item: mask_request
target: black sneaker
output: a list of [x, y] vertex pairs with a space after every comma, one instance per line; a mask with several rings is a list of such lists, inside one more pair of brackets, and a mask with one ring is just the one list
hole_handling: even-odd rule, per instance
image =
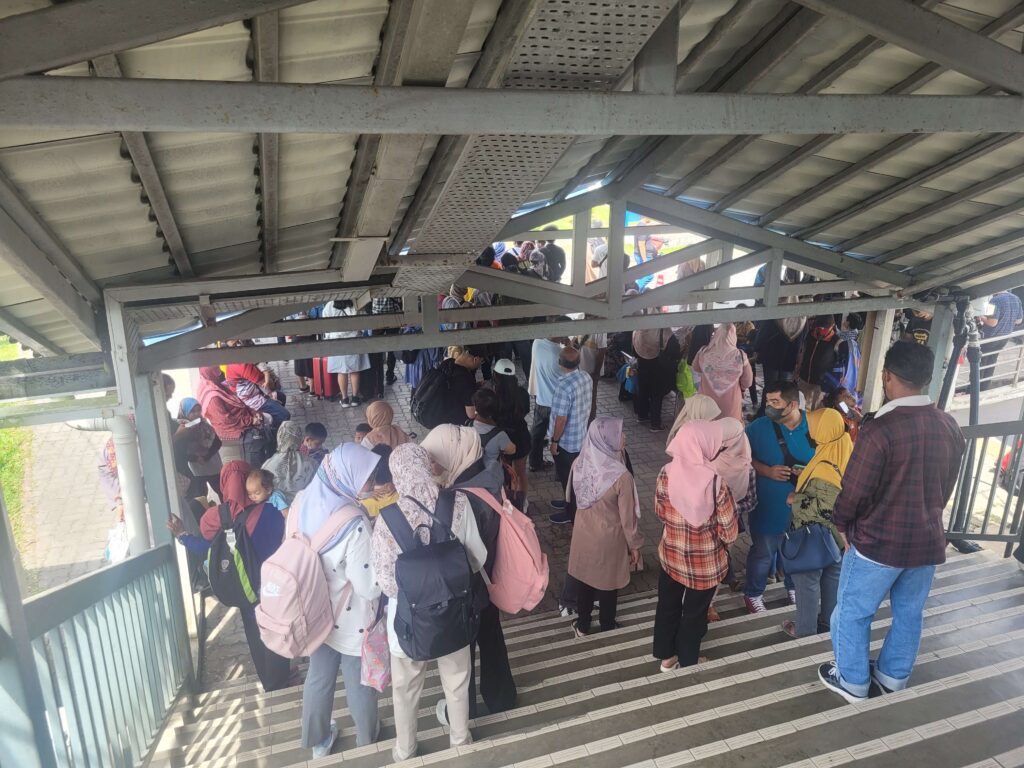
[[835, 662], [829, 662], [821, 665], [818, 669], [818, 677], [825, 687], [840, 696], [849, 703], [854, 704], [860, 702], [865, 701], [867, 697], [855, 695], [842, 686], [840, 680], [840, 676]]
[[350, 397], [346, 397], [341, 400], [341, 407], [348, 408], [353, 406], [352, 400]]
[[559, 512], [549, 516], [549, 521], [554, 525], [567, 525], [573, 522], [569, 515], [563, 511], [564, 512]]
[[877, 662], [874, 660], [870, 660], [869, 663], [871, 687], [869, 694], [869, 698], [886, 694], [893, 693], [893, 690], [885, 686], [877, 677]]
[[564, 510], [566, 507], [566, 501], [562, 499], [554, 499], [549, 501], [549, 506], [556, 510]]
[[532, 466], [528, 469], [533, 472], [538, 472], [547, 470], [552, 468], [555, 464], [551, 461], [545, 460], [538, 466]]

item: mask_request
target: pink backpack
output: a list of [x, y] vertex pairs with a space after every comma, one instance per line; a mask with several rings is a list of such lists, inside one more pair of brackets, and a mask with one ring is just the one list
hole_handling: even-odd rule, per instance
[[309, 539], [297, 529], [297, 505], [293, 503], [288, 522], [285, 540], [274, 554], [264, 562], [261, 571], [260, 602], [254, 611], [262, 640], [268, 649], [286, 658], [297, 658], [309, 655], [322, 645], [334, 626], [336, 616], [351, 598], [352, 589], [349, 583], [342, 592], [339, 605], [332, 605], [327, 578], [318, 552], [350, 522], [363, 515], [362, 509], [347, 505], [334, 512], [314, 536]]
[[492, 494], [482, 488], [466, 488], [461, 490], [471, 493], [487, 503], [500, 517], [500, 526], [497, 538], [495, 558], [489, 591], [491, 602], [505, 613], [513, 614], [525, 610], [532, 610], [543, 598], [549, 582], [548, 561], [543, 552], [532, 520], [514, 506], [503, 494], [503, 504], [499, 504]]

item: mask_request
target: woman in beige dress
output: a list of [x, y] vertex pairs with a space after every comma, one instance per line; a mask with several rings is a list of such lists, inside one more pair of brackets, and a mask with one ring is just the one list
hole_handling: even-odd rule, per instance
[[581, 637], [591, 633], [591, 616], [595, 597], [600, 605], [600, 625], [602, 631], [614, 629], [618, 590], [628, 585], [631, 571], [640, 563], [643, 538], [638, 528], [639, 503], [634, 480], [624, 463], [623, 450], [622, 418], [598, 417], [591, 423], [579, 456], [573, 464], [570, 479], [577, 498], [577, 512], [570, 549], [568, 572], [578, 583], [578, 618], [572, 625], [575, 635]]

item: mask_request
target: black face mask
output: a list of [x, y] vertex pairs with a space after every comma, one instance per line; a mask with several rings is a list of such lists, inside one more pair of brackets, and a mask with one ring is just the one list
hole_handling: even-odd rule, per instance
[[578, 368], [579, 362], [578, 360], [570, 362], [560, 358], [559, 363], [560, 367], [564, 368], [568, 370], [574, 370]]

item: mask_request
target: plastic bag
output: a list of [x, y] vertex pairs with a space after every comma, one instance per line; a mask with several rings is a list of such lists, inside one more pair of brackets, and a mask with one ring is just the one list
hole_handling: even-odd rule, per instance
[[129, 551], [129, 537], [126, 521], [120, 521], [109, 531], [107, 542], [104, 552], [104, 560], [112, 564], [120, 562], [127, 558]]
[[364, 634], [362, 646], [361, 663], [361, 684], [382, 693], [391, 684], [390, 646], [388, 641], [386, 611], [378, 611], [377, 618]]

